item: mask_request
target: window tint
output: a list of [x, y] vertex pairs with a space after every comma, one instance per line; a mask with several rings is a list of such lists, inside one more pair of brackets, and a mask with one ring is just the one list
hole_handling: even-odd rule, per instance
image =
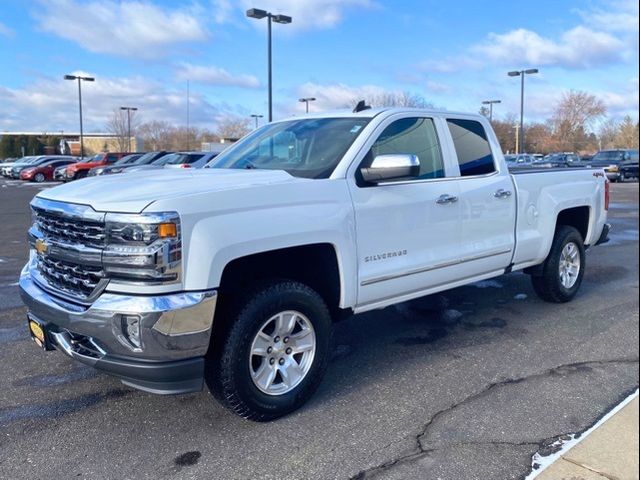
[[108, 154], [106, 159], [107, 163], [111, 163], [115, 162], [120, 158], [116, 155], [112, 154]]
[[422, 118], [405, 118], [394, 122], [387, 126], [375, 142], [365, 160], [363, 166], [370, 166], [374, 158], [379, 155], [392, 154], [412, 154], [418, 157], [420, 164], [420, 172], [419, 179], [440, 178], [444, 177], [444, 170], [442, 157], [434, 124], [432, 119]]
[[461, 176], [470, 176], [488, 174], [495, 171], [495, 167], [493, 158], [489, 144], [484, 130], [481, 124], [477, 121], [457, 119], [448, 119], [447, 123], [452, 136], [460, 168]]

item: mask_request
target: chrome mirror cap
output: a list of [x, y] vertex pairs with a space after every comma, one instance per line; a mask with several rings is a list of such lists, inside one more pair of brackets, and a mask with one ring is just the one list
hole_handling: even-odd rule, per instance
[[365, 182], [375, 184], [389, 181], [400, 180], [404, 180], [418, 177], [420, 172], [420, 163], [418, 157], [412, 154], [389, 154], [387, 155], [379, 155], [375, 157], [370, 167], [365, 167], [361, 169], [362, 176]]

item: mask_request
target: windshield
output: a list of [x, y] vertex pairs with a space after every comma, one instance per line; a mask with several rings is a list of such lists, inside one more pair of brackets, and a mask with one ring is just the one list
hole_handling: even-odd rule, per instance
[[361, 131], [369, 122], [369, 118], [321, 118], [319, 119], [300, 119], [266, 125], [247, 136], [215, 158], [207, 167], [214, 168], [257, 169], [284, 170], [294, 176], [308, 178], [328, 178]]
[[166, 157], [172, 157], [165, 162], [164, 165], [189, 164], [198, 160], [203, 157], [203, 153], [178, 153], [170, 155]]
[[622, 160], [623, 152], [619, 151], [601, 151], [596, 154], [592, 159], [593, 162], [604, 161], [608, 162], [613, 161], [618, 161]]
[[157, 155], [157, 152], [149, 152], [141, 156], [136, 160], [134, 161], [132, 165], [141, 165], [146, 164], [151, 162], [153, 158]]
[[128, 155], [124, 157], [123, 157], [114, 163], [114, 166], [127, 164], [131, 164], [141, 156], [138, 154], [131, 154], [133, 155]]
[[172, 153], [174, 154], [169, 154], [162, 157], [150, 163], [153, 165], [160, 166], [166, 165], [165, 164], [173, 159], [180, 154]]
[[94, 157], [85, 158], [79, 161], [78, 163], [88, 163], [97, 162], [101, 160], [104, 154], [100, 153], [93, 156]]

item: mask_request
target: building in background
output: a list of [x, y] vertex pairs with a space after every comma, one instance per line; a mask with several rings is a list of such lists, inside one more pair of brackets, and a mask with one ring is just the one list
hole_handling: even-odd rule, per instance
[[[79, 132], [11, 132], [5, 131], [0, 133], [0, 158], [17, 157], [29, 155], [52, 154], [56, 153], [79, 156], [80, 152]], [[121, 139], [109, 133], [84, 133], [83, 138], [84, 142], [85, 156], [107, 151], [114, 152], [120, 151]], [[131, 152], [141, 152], [144, 147], [142, 139], [137, 137], [130, 138]]]

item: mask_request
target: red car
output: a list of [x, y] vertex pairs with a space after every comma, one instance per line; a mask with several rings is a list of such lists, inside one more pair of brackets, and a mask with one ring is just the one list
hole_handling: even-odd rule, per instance
[[66, 169], [64, 181], [70, 181], [86, 177], [90, 169], [101, 166], [110, 165], [125, 156], [129, 155], [129, 153], [117, 152], [106, 152], [102, 153], [99, 153], [90, 158], [82, 160], [70, 166]]
[[23, 169], [20, 173], [20, 180], [34, 181], [39, 183], [48, 180], [53, 180], [54, 170], [58, 167], [77, 163], [77, 159], [72, 157], [63, 157], [61, 158], [49, 160], [37, 165]]

